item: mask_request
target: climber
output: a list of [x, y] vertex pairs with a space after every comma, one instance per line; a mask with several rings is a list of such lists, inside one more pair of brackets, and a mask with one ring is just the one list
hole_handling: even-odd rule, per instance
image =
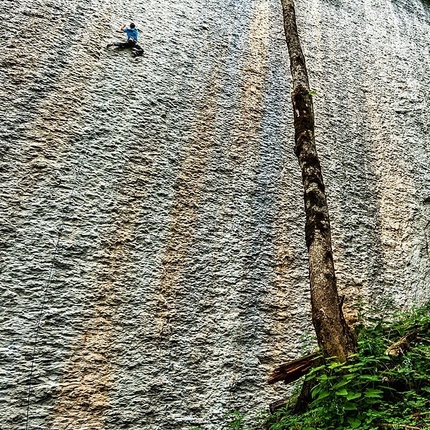
[[137, 44], [138, 36], [138, 30], [136, 28], [134, 23], [130, 23], [129, 29], [125, 24], [121, 27], [121, 31], [125, 32], [127, 36], [127, 42], [115, 42], [107, 45], [107, 48], [114, 46], [120, 49], [131, 48], [133, 57], [141, 56], [144, 52], [140, 45]]

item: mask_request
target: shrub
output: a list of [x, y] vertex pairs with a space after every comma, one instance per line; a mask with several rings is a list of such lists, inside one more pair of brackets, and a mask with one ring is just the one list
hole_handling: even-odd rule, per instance
[[[370, 324], [357, 326], [358, 344], [358, 353], [350, 357], [347, 363], [342, 364], [333, 360], [325, 360], [324, 364], [315, 368], [307, 375], [307, 380], [313, 381], [312, 396], [308, 411], [299, 415], [293, 414], [291, 408], [284, 408], [266, 418], [264, 426], [270, 430], [347, 430], [360, 429], [364, 430], [395, 429], [430, 429], [430, 304], [390, 322], [375, 320]], [[398, 348], [392, 348], [389, 355], [386, 350], [401, 338]]]

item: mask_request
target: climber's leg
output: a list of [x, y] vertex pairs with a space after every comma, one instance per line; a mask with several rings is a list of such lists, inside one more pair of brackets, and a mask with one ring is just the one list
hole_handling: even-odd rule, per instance
[[132, 53], [134, 57], [140, 56], [143, 55], [144, 51], [142, 47], [139, 45], [137, 44], [136, 43], [132, 49]]
[[128, 41], [126, 42], [114, 42], [107, 45], [107, 48], [111, 47], [115, 47], [119, 49], [124, 49], [135, 46], [135, 44], [133, 44]]

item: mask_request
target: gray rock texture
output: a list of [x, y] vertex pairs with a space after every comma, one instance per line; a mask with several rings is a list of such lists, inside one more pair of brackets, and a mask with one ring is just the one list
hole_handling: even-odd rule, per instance
[[[14, 0], [0, 3], [1, 110], [0, 115], [0, 260], [0, 429], [102, 430], [137, 429], [185, 430], [198, 425], [207, 430], [221, 429], [228, 411], [261, 409], [286, 394], [285, 385], [267, 386], [265, 379], [272, 368], [312, 347], [309, 305], [301, 178], [294, 152], [288, 59], [283, 31], [280, 1], [270, 0]], [[429, 79], [430, 73], [430, 3], [426, 0], [296, 0], [298, 23], [313, 88], [317, 129], [317, 145], [325, 177], [330, 210], [339, 287], [349, 307], [361, 300], [386, 312], [426, 301], [430, 291]], [[117, 29], [130, 20], [136, 21], [145, 55], [134, 60], [129, 52], [104, 49], [107, 43], [124, 37]]]

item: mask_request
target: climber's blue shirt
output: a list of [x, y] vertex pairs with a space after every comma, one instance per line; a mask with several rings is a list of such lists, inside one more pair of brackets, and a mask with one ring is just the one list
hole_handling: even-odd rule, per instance
[[127, 38], [132, 38], [137, 41], [138, 39], [138, 30], [135, 28], [125, 28], [124, 31], [127, 35]]

